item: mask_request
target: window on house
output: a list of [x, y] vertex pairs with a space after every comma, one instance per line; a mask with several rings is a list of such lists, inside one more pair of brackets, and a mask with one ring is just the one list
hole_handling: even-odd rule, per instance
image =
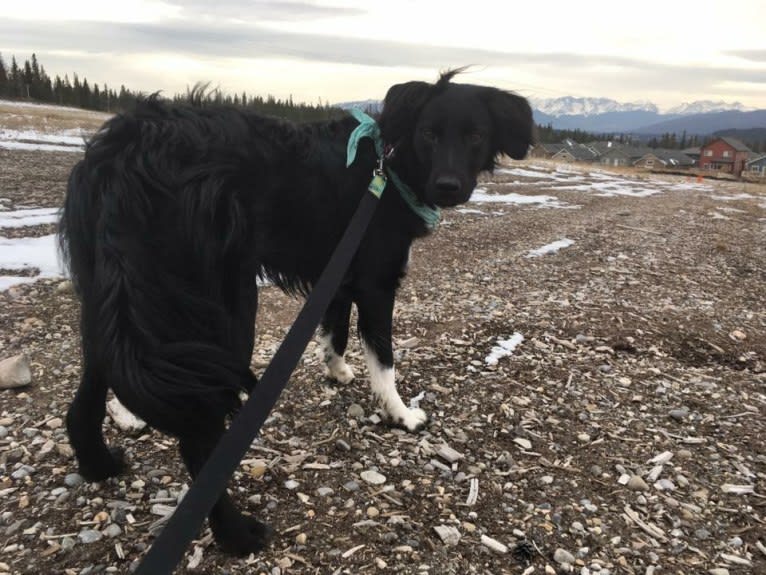
[[705, 155], [707, 157], [712, 157], [713, 153], [713, 151], [709, 149], [710, 150], [705, 150], [704, 156]]
[[723, 157], [725, 158], [729, 158], [730, 156], [730, 151], [726, 150], [727, 151], [723, 151]]

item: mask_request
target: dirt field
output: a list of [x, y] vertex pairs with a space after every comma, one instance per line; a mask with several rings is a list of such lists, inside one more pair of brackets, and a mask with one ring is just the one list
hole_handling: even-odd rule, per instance
[[[262, 435], [236, 473], [230, 488], [247, 510], [267, 521], [279, 532], [270, 549], [254, 557], [233, 559], [218, 552], [206, 528], [190, 550], [179, 573], [232, 574], [425, 573], [733, 574], [766, 573], [766, 190], [759, 186], [602, 171], [528, 162], [492, 176], [464, 211], [448, 211], [438, 232], [414, 247], [411, 270], [397, 301], [395, 324], [397, 367], [405, 400], [424, 392], [420, 404], [433, 418], [425, 431], [413, 436], [379, 423], [355, 339], [348, 359], [359, 377], [347, 387], [327, 383], [310, 348]], [[32, 364], [33, 384], [0, 393], [0, 573], [53, 574], [127, 573], [143, 554], [188, 482], [173, 440], [148, 430], [129, 436], [104, 423], [109, 442], [126, 448], [129, 472], [103, 484], [81, 484], [61, 421], [79, 378], [77, 304], [65, 281], [53, 278], [0, 291], [0, 360], [24, 353]], [[0, 149], [1, 210], [60, 205], [68, 172], [79, 154]], [[261, 372], [300, 306], [272, 288], [263, 289], [254, 370]], [[494, 346], [518, 333], [524, 338], [509, 355], [487, 363]], [[570, 245], [532, 258], [530, 252], [566, 238]], [[386, 476], [383, 485], [369, 485], [361, 476], [370, 469]], [[24, 229], [29, 236], [51, 234], [52, 223]], [[443, 543], [435, 527], [454, 527], [453, 538]], [[19, 237], [19, 228], [0, 229], [2, 237]], [[443, 449], [445, 445], [459, 452], [454, 462]], [[35, 270], [7, 270], [0, 272], [33, 275]]]

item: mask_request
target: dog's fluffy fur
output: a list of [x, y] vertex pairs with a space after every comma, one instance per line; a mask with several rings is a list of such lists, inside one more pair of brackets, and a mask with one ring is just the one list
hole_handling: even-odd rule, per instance
[[[86, 156], [71, 172], [61, 223], [61, 241], [81, 303], [83, 370], [81, 384], [67, 414], [67, 429], [83, 475], [90, 480], [101, 480], [119, 473], [123, 464], [120, 450], [106, 447], [101, 428], [108, 387], [124, 404], [154, 427], [179, 438], [182, 458], [194, 477], [225, 429], [225, 417], [239, 406], [239, 392], [250, 390], [257, 381], [250, 370], [257, 302], [256, 276], [266, 277], [288, 292], [305, 294], [318, 278], [369, 183], [377, 159], [371, 140], [362, 140], [354, 165], [345, 168], [347, 139], [357, 124], [352, 118], [300, 126], [235, 108], [202, 108], [167, 104], [150, 97], [132, 112], [112, 118], [88, 144]], [[452, 83], [450, 72], [435, 83], [411, 82], [394, 86], [388, 92], [379, 121], [384, 141], [396, 149], [389, 165], [425, 204], [447, 207], [468, 201], [480, 171], [492, 169], [499, 154], [523, 158], [532, 139], [532, 113], [525, 99], [494, 88]], [[347, 382], [354, 376], [342, 358], [347, 344], [351, 305], [356, 304], [372, 388], [393, 422], [414, 432], [426, 423], [425, 412], [406, 407], [395, 389], [391, 329], [395, 292], [404, 273], [411, 242], [428, 231], [393, 186], [389, 185], [341, 288], [322, 323], [320, 337], [329, 376]], [[230, 552], [247, 553], [261, 548], [271, 533], [267, 526], [240, 512], [225, 493], [209, 515], [216, 540]]]

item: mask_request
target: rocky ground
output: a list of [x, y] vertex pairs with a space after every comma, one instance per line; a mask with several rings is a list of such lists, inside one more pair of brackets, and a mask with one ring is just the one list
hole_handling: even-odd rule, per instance
[[[382, 424], [370, 395], [356, 341], [348, 357], [359, 378], [349, 386], [326, 382], [310, 347], [269, 422], [236, 473], [230, 489], [246, 509], [271, 524], [278, 534], [268, 551], [246, 558], [230, 558], [217, 551], [207, 528], [194, 543], [178, 572], [213, 574], [425, 573], [738, 574], [766, 572], [766, 189], [750, 184], [693, 182], [686, 178], [565, 170], [537, 163], [494, 175], [477, 197], [513, 201], [471, 203], [464, 212], [448, 211], [439, 232], [414, 247], [411, 271], [397, 300], [395, 324], [397, 365], [403, 397], [416, 399], [431, 416], [429, 427], [414, 436]], [[65, 281], [45, 279], [0, 292], [0, 360], [25, 354], [31, 363], [32, 384], [0, 393], [0, 573], [81, 575], [130, 572], [189, 484], [172, 439], [146, 429], [129, 436], [105, 421], [107, 440], [125, 448], [130, 467], [122, 477], [98, 485], [81, 482], [61, 421], [79, 379], [77, 304]], [[3, 210], [58, 206], [76, 154], [0, 150], [0, 196]], [[254, 370], [262, 371], [301, 305], [270, 287], [262, 290]], [[529, 252], [565, 238], [572, 244], [534, 258]], [[26, 230], [30, 236], [52, 233], [50, 223]], [[496, 346], [513, 339], [502, 353], [487, 361]], [[18, 230], [0, 229], [0, 236], [18, 237]]]

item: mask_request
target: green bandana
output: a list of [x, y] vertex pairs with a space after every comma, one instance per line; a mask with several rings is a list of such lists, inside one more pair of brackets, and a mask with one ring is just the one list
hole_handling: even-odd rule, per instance
[[[349, 113], [359, 122], [359, 126], [350, 134], [347, 146], [347, 167], [351, 165], [355, 159], [360, 139], [367, 137], [373, 140], [378, 158], [382, 158], [384, 148], [379, 126], [374, 119], [358, 109], [350, 109]], [[410, 187], [406, 184], [389, 168], [385, 168], [385, 172], [392, 181], [402, 197], [412, 211], [420, 217], [431, 231], [436, 228], [441, 218], [440, 208], [429, 206], [420, 201]], [[385, 177], [381, 174], [375, 174], [368, 189], [379, 198], [385, 186]]]

